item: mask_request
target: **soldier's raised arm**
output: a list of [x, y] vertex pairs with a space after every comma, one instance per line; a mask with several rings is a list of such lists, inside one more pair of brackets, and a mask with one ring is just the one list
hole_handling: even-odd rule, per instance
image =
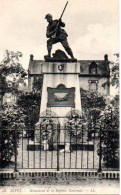
[[60, 25], [61, 27], [65, 27], [65, 23], [60, 20], [59, 19]]
[[46, 37], [49, 38], [56, 32], [56, 29], [50, 32], [48, 27], [47, 26]]

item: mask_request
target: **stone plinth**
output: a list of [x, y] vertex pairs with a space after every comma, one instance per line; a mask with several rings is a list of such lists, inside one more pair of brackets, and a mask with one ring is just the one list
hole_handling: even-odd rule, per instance
[[[40, 116], [41, 118], [41, 113], [43, 112], [48, 108], [52, 109], [50, 110], [56, 113], [58, 117], [60, 116], [62, 117], [67, 115], [69, 111], [71, 111], [72, 108], [77, 109], [81, 112], [82, 111], [81, 106], [80, 88], [79, 85], [79, 67], [76, 62], [63, 62], [65, 63], [57, 62], [44, 62], [42, 69], [43, 75], [44, 75], [43, 80], [42, 96], [41, 101]], [[63, 119], [59, 122], [61, 123], [63, 120]]]
[[78, 73], [79, 75], [80, 71], [79, 66], [77, 62], [44, 62], [42, 68], [42, 72], [45, 73], [49, 73], [56, 74], [54, 73], [58, 74], [56, 73], [62, 74], [66, 74], [64, 73], [69, 74], [71, 73], [76, 74]]
[[[47, 109], [51, 113], [55, 114], [56, 117], [58, 117], [58, 122], [60, 125], [60, 141], [63, 145], [65, 144], [64, 140], [65, 126], [65, 120], [67, 120], [66, 116], [72, 111], [72, 109], [78, 110], [81, 114], [82, 110], [81, 105], [81, 99], [79, 83], [79, 73], [80, 71], [77, 62], [44, 62], [41, 68], [41, 70], [43, 74], [43, 82], [42, 93], [40, 111], [40, 119], [38, 123], [38, 127], [36, 130], [40, 128], [40, 123], [42, 126], [42, 121], [43, 113], [46, 113]], [[53, 117], [51, 114], [50, 118]], [[57, 127], [57, 131], [58, 133], [58, 129]], [[69, 140], [66, 141], [69, 142]], [[46, 121], [48, 124], [47, 120]]]

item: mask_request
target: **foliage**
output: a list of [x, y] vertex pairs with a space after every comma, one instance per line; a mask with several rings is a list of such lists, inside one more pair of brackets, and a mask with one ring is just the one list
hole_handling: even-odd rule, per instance
[[33, 82], [33, 86], [32, 89], [33, 87], [32, 91], [35, 93], [41, 93], [43, 81], [43, 77], [41, 76], [37, 77], [35, 77]]
[[35, 123], [37, 123], [38, 119], [39, 121], [40, 104], [41, 101], [39, 100], [41, 99], [40, 94], [38, 94], [31, 92], [26, 92], [24, 93], [19, 93], [18, 97], [17, 98], [17, 105], [21, 108], [23, 108], [23, 113], [26, 115], [25, 120], [25, 124], [27, 128], [27, 129], [32, 130], [30, 129], [34, 129]]
[[99, 109], [104, 109], [106, 104], [105, 101], [105, 100], [104, 96], [101, 95], [97, 92], [92, 92], [85, 90], [81, 88], [80, 90], [82, 102], [82, 109], [86, 112], [90, 109], [98, 108]]
[[102, 84], [104, 85], [101, 86], [105, 87], [106, 85], [110, 86], [111, 85], [115, 87], [116, 88], [120, 87], [119, 86], [119, 54], [117, 53], [113, 55], [117, 56], [116, 57], [116, 60], [115, 61], [111, 61], [109, 62], [110, 70], [110, 81], [108, 81]]
[[119, 95], [117, 95], [111, 100], [110, 104], [116, 109], [116, 108], [119, 109]]
[[[0, 113], [0, 121], [1, 121], [0, 125], [1, 131], [0, 131], [2, 138], [1, 144], [2, 150], [1, 148], [2, 153], [1, 160], [2, 161], [9, 163], [11, 159], [12, 155], [14, 155], [15, 151], [15, 143], [16, 145], [15, 139], [15, 135], [16, 137], [17, 145], [20, 135], [20, 130], [24, 130], [25, 128], [25, 115], [23, 112], [23, 107], [20, 108], [19, 106], [15, 105], [11, 105], [3, 104]], [[3, 96], [6, 93], [10, 92], [16, 96], [19, 92], [19, 84], [25, 82], [26, 72], [20, 63], [20, 58], [22, 57], [22, 53], [17, 51], [18, 52], [14, 52], [6, 50], [4, 58], [0, 64], [0, 89]]]
[[117, 58], [116, 62], [110, 62], [111, 68], [111, 83], [113, 87], [114, 85], [117, 89], [119, 86], [119, 54], [114, 54], [118, 57]]
[[6, 50], [4, 58], [0, 64], [0, 71], [1, 85], [1, 89], [3, 93], [3, 95], [6, 91], [10, 90], [9, 91], [17, 93], [18, 91], [19, 82], [20, 83], [24, 83], [25, 76], [27, 75], [25, 70], [23, 68], [19, 61], [20, 61], [21, 56], [22, 58], [22, 53], [17, 51], [17, 52], [10, 51]]
[[89, 110], [88, 122], [88, 126], [90, 130], [97, 130], [95, 131], [99, 130], [100, 126], [100, 117], [101, 109], [97, 108], [94, 108]]
[[19, 58], [22, 57], [22, 53], [17, 51], [17, 52], [10, 51], [6, 50], [4, 58], [1, 63], [2, 67], [3, 68], [6, 75], [12, 73], [17, 73], [15, 72], [19, 73], [22, 69], [22, 67], [20, 63], [19, 62]]
[[[3, 162], [7, 162], [9, 163], [11, 159], [12, 155], [16, 154], [15, 153], [15, 144], [16, 144], [15, 140], [17, 141], [17, 145], [18, 147], [18, 143], [20, 136], [21, 132], [23, 131], [25, 127], [24, 122], [25, 116], [20, 108], [15, 105], [15, 106], [8, 107], [7, 105], [4, 105], [2, 110], [0, 112], [0, 122], [1, 120], [0, 127], [1, 131], [0, 132], [2, 137], [1, 142], [1, 153], [2, 153], [1, 157], [1, 161]], [[15, 138], [16, 135], [16, 140]], [[4, 163], [3, 164], [4, 166]]]
[[[119, 97], [117, 96], [109, 103], [111, 104], [106, 105], [106, 99], [98, 93], [97, 92], [93, 93], [88, 92], [81, 89], [82, 101], [82, 107], [86, 114], [88, 118], [88, 124], [90, 129], [95, 130], [99, 132], [100, 126], [101, 128], [101, 135], [102, 147], [102, 151], [101, 151], [104, 162], [107, 167], [114, 167], [114, 168], [119, 166], [119, 112], [118, 108], [119, 102]], [[99, 145], [98, 148], [98, 154], [100, 155]]]
[[80, 92], [81, 90], [82, 109], [83, 111], [86, 115], [88, 119], [88, 125], [90, 129], [99, 129], [99, 121], [101, 110], [102, 112], [105, 108], [106, 104], [106, 99], [102, 95], [97, 92], [92, 92], [81, 89]]
[[100, 116], [101, 128], [101, 137], [102, 147], [102, 151], [100, 151], [98, 151], [99, 156], [100, 154], [100, 152], [102, 153], [103, 160], [105, 163], [106, 167], [118, 168], [119, 166], [119, 110], [115, 108], [107, 106], [103, 112], [102, 112]]

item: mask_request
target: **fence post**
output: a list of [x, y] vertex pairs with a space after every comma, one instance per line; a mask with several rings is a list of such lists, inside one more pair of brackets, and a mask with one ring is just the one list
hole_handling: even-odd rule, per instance
[[17, 130], [15, 128], [15, 166], [14, 171], [17, 172], [18, 171], [17, 168]]
[[100, 144], [99, 142], [99, 167], [98, 172], [101, 172], [102, 170], [101, 164], [102, 156], [102, 146], [101, 141], [102, 143], [101, 134], [101, 125], [100, 127], [99, 140]]
[[60, 126], [61, 125], [57, 124], [57, 171], [59, 171], [59, 144], [58, 146], [59, 142], [59, 138], [60, 134], [59, 136], [60, 130]]

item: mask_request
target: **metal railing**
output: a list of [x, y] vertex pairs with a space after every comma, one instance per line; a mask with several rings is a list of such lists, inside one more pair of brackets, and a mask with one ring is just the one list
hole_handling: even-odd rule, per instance
[[[105, 135], [105, 140], [107, 139], [111, 132], [118, 132], [118, 130], [109, 129], [105, 129], [100, 126], [98, 129], [92, 129], [87, 126], [86, 129], [82, 124], [80, 129], [80, 127], [69, 127], [65, 124], [61, 127], [59, 123], [57, 124], [46, 124], [44, 127], [41, 123], [39, 129], [19, 130], [11, 129], [10, 132], [14, 132], [13, 138], [15, 139], [13, 145], [14, 149], [12, 157], [11, 155], [12, 166], [10, 161], [6, 167], [7, 168], [14, 168], [16, 172], [19, 169], [50, 169], [59, 171], [64, 169], [95, 169], [100, 172], [104, 169], [112, 169], [112, 167], [106, 167], [103, 160], [104, 152], [104, 133]], [[1, 141], [3, 139], [4, 132], [10, 130], [1, 130], [0, 133]], [[4, 146], [1, 142], [1, 158], [3, 154], [2, 154]], [[57, 117], [46, 117], [49, 118], [59, 118]], [[7, 152], [10, 153], [9, 147]], [[8, 140], [9, 143], [9, 137]], [[118, 168], [119, 167], [113, 167]]]

